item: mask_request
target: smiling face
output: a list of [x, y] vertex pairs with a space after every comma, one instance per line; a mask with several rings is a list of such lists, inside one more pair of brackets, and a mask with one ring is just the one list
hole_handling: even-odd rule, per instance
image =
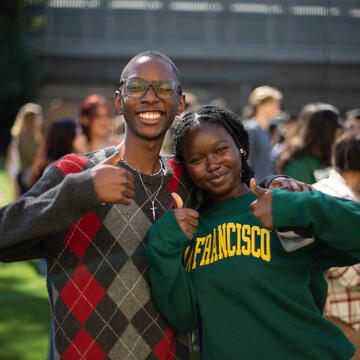
[[247, 187], [243, 183], [241, 179], [242, 162], [240, 152], [231, 135], [220, 125], [208, 122], [201, 122], [199, 126], [189, 131], [184, 140], [182, 147], [186, 168], [190, 176], [196, 185], [210, 194], [213, 202], [217, 202], [238, 196], [248, 191]]
[[[115, 95], [115, 106], [123, 113], [127, 126], [127, 137], [132, 136], [148, 140], [163, 139], [166, 132], [173, 122], [177, 113], [183, 111], [185, 102], [185, 97], [177, 92], [172, 98], [162, 99], [157, 96], [152, 86], [149, 87], [144, 95], [140, 97], [131, 97], [127, 95], [123, 85], [120, 90]], [[145, 56], [140, 58], [126, 70], [123, 80], [134, 79], [142, 79], [149, 82], [166, 81], [179, 82], [171, 65], [160, 59], [155, 59]]]

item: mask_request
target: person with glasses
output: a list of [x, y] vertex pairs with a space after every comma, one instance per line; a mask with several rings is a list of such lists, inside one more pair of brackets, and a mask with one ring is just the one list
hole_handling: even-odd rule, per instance
[[[146, 258], [146, 244], [145, 237], [148, 229], [172, 204], [171, 193], [176, 191], [182, 198], [186, 207], [196, 207], [195, 193], [190, 180], [174, 157], [163, 157], [159, 155], [165, 134], [177, 115], [183, 111], [185, 104], [177, 68], [171, 60], [163, 54], [151, 50], [135, 56], [123, 69], [119, 88], [114, 95], [115, 107], [125, 117], [126, 131], [123, 144], [116, 147], [110, 147], [84, 155], [67, 155], [51, 166], [28, 193], [16, 201], [0, 209], [0, 261], [8, 262], [36, 258], [45, 258], [48, 266], [47, 274], [53, 295], [50, 300], [54, 327], [55, 359], [190, 359], [188, 335], [175, 333], [158, 311], [151, 297], [149, 281], [149, 264]], [[282, 187], [285, 183], [296, 187], [303, 186], [290, 179], [277, 179], [277, 185]]]

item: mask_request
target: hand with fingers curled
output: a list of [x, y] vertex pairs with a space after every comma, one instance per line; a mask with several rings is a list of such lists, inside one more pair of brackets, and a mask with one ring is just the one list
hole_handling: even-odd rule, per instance
[[118, 203], [126, 205], [129, 205], [135, 194], [134, 190], [135, 190], [134, 180], [131, 174], [126, 169], [116, 166], [123, 156], [124, 152], [124, 144], [122, 147], [118, 146], [115, 153], [111, 156], [95, 166], [95, 167], [91, 169], [95, 190], [99, 200], [103, 203]]
[[173, 209], [174, 215], [180, 227], [185, 234], [189, 240], [193, 239], [194, 235], [199, 224], [198, 218], [200, 214], [196, 210], [188, 208], [183, 208], [183, 201], [180, 196], [176, 193], [172, 193], [172, 196], [175, 201], [175, 208]]
[[249, 207], [251, 213], [265, 228], [272, 229], [274, 226], [272, 214], [272, 189], [265, 189], [257, 185], [255, 180], [253, 177], [250, 182], [250, 188], [253, 193], [258, 196], [258, 199], [252, 202]]
[[307, 191], [311, 191], [315, 190], [313, 186], [300, 181], [294, 179], [290, 177], [280, 176], [278, 176], [272, 180], [269, 186], [269, 189], [278, 188], [279, 188], [290, 191], [298, 192]]

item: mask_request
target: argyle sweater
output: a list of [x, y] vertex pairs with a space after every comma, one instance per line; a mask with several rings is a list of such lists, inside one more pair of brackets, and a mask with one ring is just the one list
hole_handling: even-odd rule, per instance
[[[146, 232], [154, 222], [150, 201], [139, 178], [138, 173], [128, 168], [135, 180], [135, 197], [130, 205], [112, 204], [103, 204], [98, 200], [92, 180], [90, 168], [114, 153], [114, 147], [84, 155], [67, 155], [50, 167], [30, 191], [16, 201], [0, 209], [0, 261], [9, 262], [37, 258], [46, 258], [48, 266], [48, 278], [52, 291], [50, 300], [54, 329], [55, 351], [54, 358], [70, 360], [81, 359], [150, 359], [173, 360], [190, 358], [188, 335], [175, 333], [159, 313], [152, 300], [149, 284], [149, 265], [146, 259]], [[164, 176], [140, 175], [149, 192], [153, 194], [161, 187], [155, 201], [157, 219], [172, 205], [171, 192], [175, 191], [179, 193], [187, 207], [194, 207], [194, 198], [191, 183], [182, 168], [174, 158], [163, 158], [165, 165]], [[118, 166], [127, 167], [120, 162]]]

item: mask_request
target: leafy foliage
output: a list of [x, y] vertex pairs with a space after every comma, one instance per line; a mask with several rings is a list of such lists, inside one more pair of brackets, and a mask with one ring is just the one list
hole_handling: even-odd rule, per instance
[[36, 65], [36, 59], [29, 49], [26, 48], [24, 40], [25, 28], [28, 28], [29, 21], [25, 15], [25, 8], [22, 0], [1, 0], [0, 5], [0, 41], [1, 45], [0, 60], [0, 113], [1, 117], [0, 126], [0, 151], [5, 149], [10, 139], [9, 130], [20, 107], [27, 102], [34, 101], [36, 97], [36, 89], [40, 79], [40, 73]]

